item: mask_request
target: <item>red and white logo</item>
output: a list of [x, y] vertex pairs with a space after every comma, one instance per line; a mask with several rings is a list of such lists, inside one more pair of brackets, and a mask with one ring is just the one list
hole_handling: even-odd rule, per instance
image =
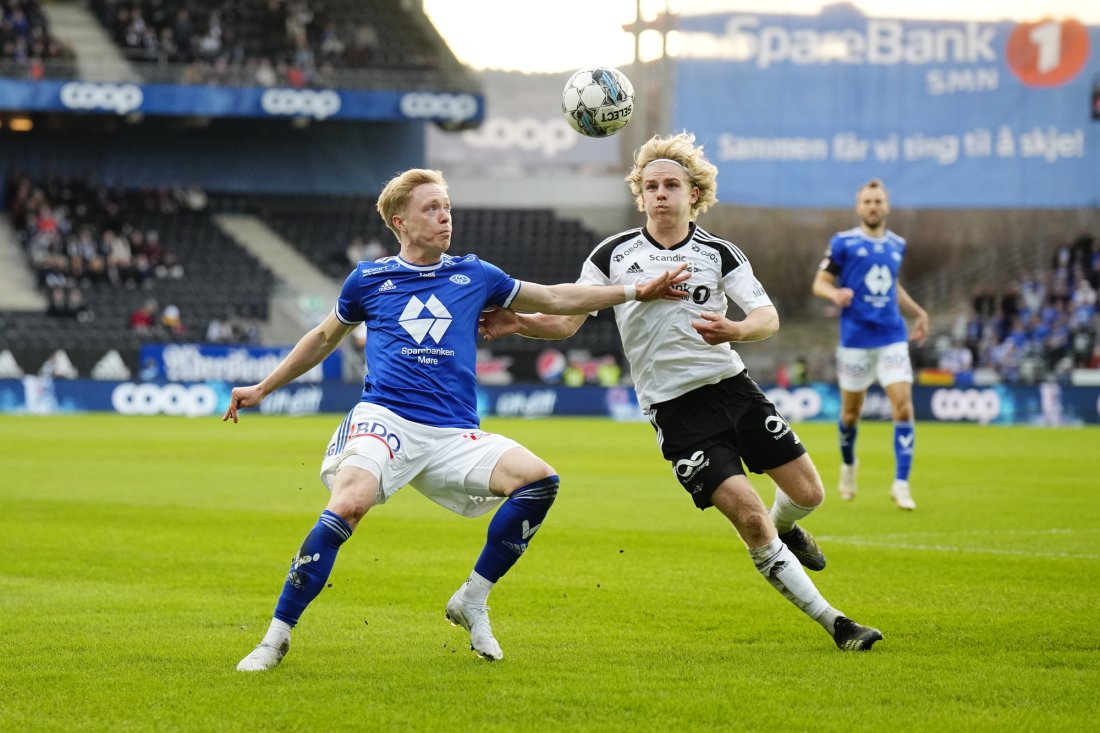
[[1006, 62], [1011, 70], [1025, 85], [1035, 87], [1052, 87], [1064, 84], [1076, 76], [1086, 64], [1089, 54], [1089, 36], [1087, 28], [1078, 21], [1071, 19], [1060, 21], [1047, 19], [1039, 21], [1017, 25], [1010, 34], [1006, 46]]

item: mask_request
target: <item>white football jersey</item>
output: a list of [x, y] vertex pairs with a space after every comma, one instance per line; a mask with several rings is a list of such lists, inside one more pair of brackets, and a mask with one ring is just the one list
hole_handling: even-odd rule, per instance
[[687, 239], [667, 249], [653, 241], [643, 227], [626, 231], [608, 238], [599, 244], [584, 263], [578, 284], [641, 284], [687, 261], [691, 277], [677, 287], [691, 293], [683, 302], [660, 300], [646, 303], [633, 301], [614, 307], [615, 317], [640, 403], [644, 407], [677, 397], [703, 385], [713, 384], [745, 371], [744, 362], [730, 344], [708, 345], [691, 324], [707, 312], [725, 315], [731, 299], [745, 314], [772, 303], [743, 252], [733, 244], [710, 234], [692, 223]]

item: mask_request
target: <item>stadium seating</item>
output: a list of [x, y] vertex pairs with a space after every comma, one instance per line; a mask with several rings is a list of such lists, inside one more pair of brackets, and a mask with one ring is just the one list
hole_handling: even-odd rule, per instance
[[165, 82], [214, 83], [241, 86], [333, 86], [356, 89], [392, 83], [394, 73], [400, 74], [403, 89], [431, 79], [436, 85], [443, 74], [446, 88], [474, 84], [419, 8], [398, 0], [373, 0], [369, 4], [351, 0], [239, 0], [235, 2], [213, 0], [89, 0], [89, 7], [122, 51], [146, 79]]
[[0, 5], [0, 77], [29, 79], [34, 80], [48, 78], [72, 78], [75, 67], [72, 49], [52, 34], [48, 20], [38, 0], [4, 0]]
[[[107, 230], [127, 233], [131, 241], [139, 231], [147, 238], [154, 231], [164, 251], [175, 255], [161, 260], [162, 275], [105, 277], [98, 280], [78, 277], [71, 269], [71, 262], [62, 266], [58, 287], [80, 290], [90, 318], [52, 317], [46, 313], [0, 312], [0, 320], [7, 348], [35, 355], [23, 368], [35, 369], [42, 355], [56, 349], [101, 354], [106, 349], [135, 350], [144, 342], [162, 340], [203, 341], [209, 321], [232, 314], [245, 319], [266, 320], [273, 283], [272, 275], [213, 222], [208, 211], [187, 209], [185, 193], [143, 189], [110, 188], [86, 179], [52, 178], [34, 181], [23, 176], [13, 176], [9, 186], [8, 210], [17, 233], [29, 253], [39, 224], [12, 200], [20, 189], [19, 180], [42, 192], [62, 230], [74, 232], [87, 227], [99, 243]], [[157, 301], [159, 314], [171, 304], [179, 308], [183, 327], [177, 332], [156, 329], [151, 333], [141, 333], [129, 328], [130, 315], [149, 299]], [[46, 246], [63, 260], [70, 260], [66, 243], [72, 241], [63, 233]]]

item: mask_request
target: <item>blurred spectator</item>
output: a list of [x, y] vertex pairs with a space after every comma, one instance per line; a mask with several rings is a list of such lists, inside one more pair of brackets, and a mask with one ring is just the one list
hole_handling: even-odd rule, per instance
[[159, 306], [155, 299], [146, 299], [141, 306], [131, 313], [129, 320], [129, 325], [131, 329], [139, 333], [147, 334], [152, 332], [157, 324]]
[[780, 360], [776, 367], [775, 378], [774, 376], [776, 387], [783, 389], [789, 389], [791, 386], [789, 367], [786, 361]]
[[46, 312], [49, 317], [64, 319], [73, 319], [83, 323], [90, 322], [95, 316], [85, 302], [82, 291], [78, 288], [71, 288], [55, 287], [50, 292], [49, 304]]
[[214, 318], [208, 322], [205, 334], [205, 341], [212, 343], [258, 343], [260, 339], [259, 327], [255, 320], [242, 317], [231, 307], [224, 318]]
[[600, 386], [609, 387], [617, 386], [620, 382], [622, 377], [622, 369], [615, 358], [611, 354], [600, 359], [596, 372], [596, 381]]
[[973, 355], [964, 342], [958, 339], [953, 339], [951, 346], [940, 355], [938, 362], [938, 368], [955, 375], [968, 374], [973, 370]]
[[806, 384], [809, 379], [807, 362], [805, 356], [799, 356], [788, 366], [788, 375], [791, 386], [800, 386]]
[[366, 251], [366, 245], [362, 237], [355, 236], [348, 245], [345, 251], [346, 260], [345, 265], [352, 267], [356, 266], [359, 262], [367, 260]]
[[341, 57], [345, 53], [346, 45], [340, 34], [337, 24], [333, 21], [329, 19], [325, 24], [321, 33], [319, 46], [322, 57], [328, 59]]
[[254, 75], [254, 79], [257, 85], [264, 87], [275, 87], [278, 81], [274, 67], [269, 59], [264, 58], [259, 60]]
[[183, 190], [181, 198], [183, 204], [188, 210], [195, 211], [201, 211], [206, 209], [208, 202], [208, 197], [204, 190], [196, 183], [192, 183]]
[[60, 287], [54, 287], [50, 292], [49, 304], [47, 310], [47, 315], [56, 318], [66, 318], [70, 316], [68, 308], [68, 301], [66, 288]]
[[1091, 369], [1100, 369], [1100, 343], [1096, 343], [1093, 347], [1091, 354], [1085, 365], [1086, 368]]
[[208, 322], [204, 340], [208, 343], [224, 343], [232, 341], [232, 330], [227, 322], [217, 318], [213, 318]]
[[346, 249], [346, 265], [353, 267], [362, 261], [373, 261], [389, 255], [389, 253], [385, 246], [376, 238], [372, 237], [369, 242], [365, 242], [361, 236], [356, 236], [351, 240]]
[[68, 298], [68, 308], [72, 318], [81, 323], [87, 323], [93, 320], [95, 315], [84, 299], [83, 292], [78, 288], [74, 288], [69, 291]]
[[160, 324], [165, 335], [170, 338], [177, 338], [183, 336], [186, 330], [181, 317], [180, 309], [175, 304], [169, 304], [164, 309], [160, 315]]

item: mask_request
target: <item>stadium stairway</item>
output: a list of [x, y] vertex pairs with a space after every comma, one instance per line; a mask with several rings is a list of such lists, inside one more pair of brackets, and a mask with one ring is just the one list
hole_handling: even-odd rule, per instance
[[224, 213], [213, 216], [216, 225], [268, 268], [278, 281], [271, 303], [271, 314], [264, 330], [264, 341], [270, 343], [294, 343], [304, 331], [320, 322], [332, 307], [339, 293], [341, 284], [324, 275], [289, 243], [260, 219], [252, 215]]
[[18, 311], [23, 310], [44, 311], [47, 305], [45, 297], [37, 290], [35, 276], [29, 266], [8, 216], [4, 213], [0, 218], [0, 310], [9, 310]]
[[140, 82], [141, 78], [121, 53], [119, 49], [83, 2], [49, 2], [42, 6], [54, 36], [72, 45], [76, 55], [78, 75], [81, 80], [105, 82]]

